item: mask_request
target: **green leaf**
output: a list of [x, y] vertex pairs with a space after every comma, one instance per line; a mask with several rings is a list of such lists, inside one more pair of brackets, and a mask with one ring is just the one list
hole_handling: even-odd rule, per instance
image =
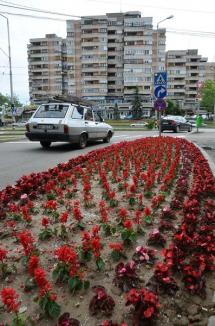
[[129, 236], [129, 238], [132, 242], [136, 240], [137, 237], [135, 232], [132, 231]]
[[121, 256], [121, 255], [118, 251], [114, 250], [111, 252], [111, 256], [114, 261], [117, 262], [120, 260]]
[[135, 199], [136, 198], [133, 197], [129, 198], [129, 202], [130, 206], [134, 206], [135, 204]]
[[65, 283], [68, 279], [69, 275], [69, 272], [67, 266], [62, 266], [61, 264], [57, 264], [56, 268], [53, 270], [52, 275], [54, 282], [56, 282], [60, 281]]
[[39, 234], [39, 239], [43, 241], [47, 239], [50, 239], [52, 237], [53, 233], [51, 229], [47, 228], [48, 229], [45, 229], [41, 232]]
[[86, 280], [88, 281], [84, 281], [83, 284], [83, 286], [85, 290], [89, 289], [90, 285], [90, 281]]
[[45, 295], [41, 300], [40, 298], [39, 305], [43, 312], [45, 312], [45, 310], [49, 300], [48, 299], [47, 295]]
[[97, 267], [99, 271], [103, 271], [105, 267], [105, 264], [101, 257], [97, 259], [96, 262]]
[[73, 294], [77, 291], [82, 289], [83, 287], [83, 282], [78, 278], [80, 277], [73, 277], [69, 279], [68, 282], [70, 290], [72, 293]]
[[121, 234], [121, 237], [123, 241], [127, 239], [128, 239], [128, 231], [127, 230], [123, 230]]
[[61, 308], [55, 301], [51, 301], [49, 300], [45, 310], [46, 315], [52, 319], [57, 319], [57, 318], [60, 314]]

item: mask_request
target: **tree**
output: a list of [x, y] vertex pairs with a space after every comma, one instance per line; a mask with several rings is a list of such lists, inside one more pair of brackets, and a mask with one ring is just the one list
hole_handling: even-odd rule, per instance
[[115, 120], [119, 120], [120, 118], [120, 114], [117, 102], [114, 107], [114, 113], [113, 111], [114, 118]]
[[168, 99], [167, 100], [167, 107], [165, 111], [166, 115], [181, 115], [182, 113], [182, 112], [174, 102]]
[[[0, 95], [0, 106], [6, 104], [8, 104], [9, 107], [11, 107], [11, 103], [12, 105], [10, 98], [10, 96], [8, 95], [3, 95], [1, 92]], [[22, 103], [21, 103], [16, 95], [15, 94], [13, 98], [14, 100], [14, 104], [17, 108], [18, 107], [22, 106]]]
[[200, 91], [202, 100], [201, 101], [201, 106], [205, 108], [208, 112], [213, 112], [213, 110], [215, 99], [215, 82], [211, 80], [208, 80], [204, 82], [203, 86]]
[[138, 88], [136, 85], [135, 90], [135, 95], [134, 99], [132, 103], [132, 114], [133, 118], [137, 119], [140, 118], [141, 118], [142, 114], [142, 106]]

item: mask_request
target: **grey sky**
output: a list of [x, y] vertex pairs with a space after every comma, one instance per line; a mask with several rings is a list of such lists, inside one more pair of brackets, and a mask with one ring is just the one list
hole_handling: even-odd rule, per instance
[[[169, 29], [179, 29], [197, 31], [202, 31], [214, 33], [214, 37], [201, 37], [171, 33], [167, 33], [167, 50], [174, 49], [185, 49], [192, 48], [198, 49], [200, 54], [209, 59], [209, 61], [215, 61], [215, 22], [214, 18], [215, 12], [215, 2], [210, 0], [199, 1], [193, 0], [167, 0], [163, 1], [159, 0], [80, 0], [76, 1], [60, 0], [6, 0], [21, 5], [23, 5], [81, 16], [87, 15], [102, 14], [109, 12], [115, 12], [133, 10], [137, 10], [141, 11], [143, 16], [148, 16], [153, 17], [154, 28], [158, 22], [170, 15], [174, 15], [173, 19], [166, 21], [159, 26]], [[12, 16], [8, 15], [10, 23], [11, 43], [14, 89], [14, 93], [18, 95], [21, 101], [24, 103], [28, 102], [28, 85], [27, 62], [27, 45], [30, 38], [41, 37], [49, 33], [55, 33], [59, 36], [66, 37], [66, 23], [57, 21], [45, 20]], [[10, 93], [9, 80], [8, 58], [0, 51], [0, 93]], [[0, 16], [0, 48], [7, 52], [7, 37], [6, 20]], [[0, 11], [30, 14], [30, 12], [7, 8], [0, 6]], [[40, 14], [44, 16], [48, 16], [48, 14]], [[36, 12], [31, 14], [38, 15]], [[49, 16], [53, 18], [58, 16]]]

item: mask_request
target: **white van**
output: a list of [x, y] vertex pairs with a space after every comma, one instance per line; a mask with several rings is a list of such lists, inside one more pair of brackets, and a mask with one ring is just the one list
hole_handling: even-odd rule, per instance
[[40, 105], [26, 125], [26, 137], [32, 141], [40, 141], [42, 147], [46, 148], [50, 147], [51, 143], [59, 141], [79, 144], [79, 148], [85, 148], [88, 141], [95, 140], [102, 140], [107, 143], [108, 143], [113, 135], [113, 128], [109, 124], [105, 123], [101, 117], [89, 107], [68, 103], [48, 103]]

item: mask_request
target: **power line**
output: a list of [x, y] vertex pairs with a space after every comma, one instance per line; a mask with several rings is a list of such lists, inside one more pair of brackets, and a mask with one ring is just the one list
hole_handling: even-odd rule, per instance
[[80, 16], [67, 14], [53, 11], [45, 10], [33, 7], [23, 6], [17, 5], [16, 3], [4, 1], [5, 0], [1, 0], [0, 2], [7, 3], [5, 4], [0, 4], [0, 6], [8, 7], [13, 8], [19, 9], [22, 10], [32, 11], [42, 13], [46, 13], [54, 15], [58, 15], [67, 17], [80, 18], [82, 17]]
[[[166, 29], [166, 32], [169, 33], [174, 33], [181, 34], [185, 35], [185, 34], [193, 36], [204, 37], [213, 38], [215, 35], [215, 33], [211, 32], [202, 31], [186, 30], [168, 29]], [[2, 11], [0, 11], [0, 13], [5, 14], [31, 18], [40, 19], [51, 20], [65, 22], [66, 20], [67, 19], [54, 18], [50, 17], [42, 16], [31, 15], [14, 13]]]
[[211, 38], [215, 38], [215, 33], [209, 32], [200, 31], [184, 30], [171, 29], [167, 29], [166, 32], [169, 33], [179, 34], [183, 35], [187, 35], [199, 37]]
[[[26, 67], [22, 66], [13, 66], [14, 69], [26, 69]], [[0, 65], [0, 68], [9, 68], [9, 66], [5, 65]]]
[[63, 22], [65, 23], [66, 21], [66, 19], [55, 18], [51, 17], [41, 16], [22, 14], [3, 11], [0, 11], [0, 13], [9, 15], [16, 16], [31, 18], [46, 20], [58, 21]]

